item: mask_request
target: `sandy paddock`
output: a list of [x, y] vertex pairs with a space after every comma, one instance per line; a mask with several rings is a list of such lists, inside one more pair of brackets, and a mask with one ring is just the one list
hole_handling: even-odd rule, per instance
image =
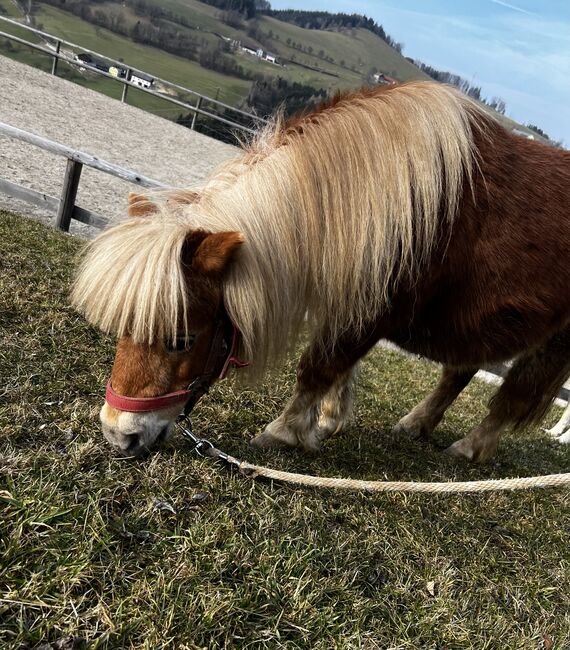
[[[236, 153], [235, 148], [171, 122], [34, 68], [0, 56], [0, 121], [82, 151], [173, 186], [191, 186], [210, 173], [213, 168]], [[46, 152], [32, 145], [0, 135], [0, 177], [56, 197], [60, 195], [66, 162], [64, 158]], [[76, 204], [113, 220], [124, 214], [127, 194], [138, 186], [84, 166]], [[38, 218], [47, 223], [54, 220], [49, 213], [0, 193], [0, 207]], [[71, 232], [91, 237], [94, 229], [72, 220]]]

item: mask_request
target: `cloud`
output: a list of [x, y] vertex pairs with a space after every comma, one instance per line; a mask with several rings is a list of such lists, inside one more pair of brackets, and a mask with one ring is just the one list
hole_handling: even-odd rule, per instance
[[501, 0], [489, 0], [493, 3], [528, 15], [536, 15], [535, 13], [522, 8], [512, 4], [505, 2]]

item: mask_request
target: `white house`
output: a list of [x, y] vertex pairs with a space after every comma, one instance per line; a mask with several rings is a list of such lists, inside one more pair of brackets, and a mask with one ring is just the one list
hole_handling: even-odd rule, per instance
[[257, 51], [257, 49], [255, 49], [251, 46], [244, 45], [239, 49], [244, 52], [253, 56], [258, 56]]
[[142, 88], [150, 89], [154, 83], [154, 78], [141, 72], [131, 72], [129, 80], [132, 84], [136, 85]]

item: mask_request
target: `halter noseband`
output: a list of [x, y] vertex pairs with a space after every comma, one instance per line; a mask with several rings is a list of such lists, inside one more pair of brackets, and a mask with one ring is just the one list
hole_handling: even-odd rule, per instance
[[113, 391], [110, 379], [107, 384], [105, 396], [106, 402], [115, 410], [137, 413], [151, 412], [185, 403], [183, 414], [179, 417], [185, 418], [192, 410], [200, 398], [207, 393], [214, 379], [217, 367], [222, 367], [216, 379], [223, 379], [231, 367], [241, 368], [250, 364], [241, 361], [235, 357], [235, 352], [239, 331], [226, 315], [217, 317], [214, 335], [211, 342], [206, 363], [201, 374], [190, 383], [187, 388], [154, 397], [142, 398], [122, 396]]

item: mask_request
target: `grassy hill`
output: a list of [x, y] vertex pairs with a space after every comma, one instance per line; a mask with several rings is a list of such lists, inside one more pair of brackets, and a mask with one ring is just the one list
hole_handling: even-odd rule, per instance
[[[346, 29], [338, 31], [306, 29], [263, 14], [250, 21], [233, 21], [229, 25], [220, 10], [197, 0], [148, 0], [147, 4], [156, 6], [171, 15], [165, 23], [194, 42], [198, 49], [217, 50], [229, 39], [274, 53], [283, 65], [277, 65], [237, 51], [226, 52], [225, 56], [234, 61], [248, 80], [202, 67], [199, 63], [132, 40], [114, 32], [86, 21], [70, 13], [41, 2], [36, 3], [33, 16], [34, 24], [43, 30], [209, 96], [215, 97], [231, 105], [241, 106], [247, 96], [254, 78], [275, 77], [325, 90], [328, 94], [364, 85], [371, 71], [379, 71], [403, 81], [414, 79], [430, 79], [427, 75], [374, 33], [365, 29]], [[76, 82], [116, 98], [120, 97], [121, 86], [109, 80], [62, 65], [60, 73]], [[149, 26], [153, 22], [149, 16], [139, 15], [128, 5], [110, 0], [96, 6], [108, 16], [119, 16], [127, 32], [138, 23]], [[182, 110], [164, 101], [131, 89], [128, 102], [174, 120]], [[52, 66], [49, 59], [22, 46], [8, 43], [0, 39], [0, 53], [47, 70]], [[23, 11], [11, 0], [0, 0], [0, 14], [24, 20]], [[33, 34], [15, 26], [1, 24], [2, 30], [33, 40]], [[515, 128], [532, 133], [507, 117], [496, 115], [507, 128]]]
[[[304, 29], [264, 15], [254, 21], [244, 22], [239, 29], [222, 22], [219, 10], [196, 0], [161, 0], [159, 6], [183, 18], [185, 23], [193, 27], [177, 24], [176, 28], [210, 47], [217, 47], [222, 41], [220, 35], [268, 50], [287, 60], [284, 68], [240, 53], [232, 55], [247, 72], [269, 76], [280, 76], [288, 80], [311, 85], [331, 91], [361, 86], [371, 66], [401, 80], [428, 77], [374, 34], [362, 29], [333, 32]], [[90, 24], [71, 14], [40, 2], [34, 14], [35, 24], [46, 31], [154, 73], [208, 94], [215, 94], [217, 87], [229, 102], [234, 104], [246, 95], [251, 82], [242, 79], [218, 77], [214, 71], [204, 69], [195, 62], [178, 59], [155, 49], [143, 46], [107, 30]], [[127, 25], [149, 20], [136, 15], [132, 9], [116, 2], [108, 2], [100, 6], [109, 14], [120, 10]], [[12, 18], [17, 13], [11, 0], [0, 0], [0, 4]], [[19, 29], [2, 27], [16, 34]]]
[[[231, 104], [239, 102], [248, 93], [250, 82], [204, 69], [196, 62], [174, 56], [156, 48], [146, 46], [126, 39], [110, 31], [91, 24], [73, 15], [50, 6], [41, 4], [35, 15], [36, 26], [47, 32], [101, 53], [115, 59], [122, 60], [155, 75], [211, 96], [218, 94], [221, 100]], [[121, 87], [116, 83], [95, 75], [81, 75], [73, 68], [74, 73], [68, 69], [65, 75], [82, 84], [114, 97], [120, 97]], [[51, 69], [51, 61], [41, 54], [34, 53], [24, 46], [14, 45], [9, 50], [0, 40], [0, 53], [34, 64], [45, 69]], [[147, 102], [142, 108], [156, 107], [158, 111], [168, 109], [175, 114], [180, 113], [180, 109], [147, 95], [135, 92], [138, 104]], [[32, 41], [34, 35], [27, 31], [8, 24], [2, 24], [1, 29]], [[11, 5], [11, 0], [0, 0], [0, 8]]]

